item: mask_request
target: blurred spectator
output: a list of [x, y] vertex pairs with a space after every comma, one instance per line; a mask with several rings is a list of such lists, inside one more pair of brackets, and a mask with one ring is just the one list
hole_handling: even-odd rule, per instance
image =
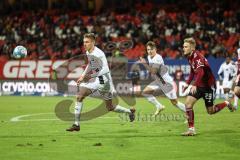
[[183, 81], [184, 80], [184, 76], [183, 72], [180, 68], [176, 70], [174, 76], [174, 80], [177, 81]]

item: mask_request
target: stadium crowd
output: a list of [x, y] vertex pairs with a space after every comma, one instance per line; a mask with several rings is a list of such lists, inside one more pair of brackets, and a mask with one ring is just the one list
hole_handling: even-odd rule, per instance
[[[189, 4], [187, 8], [180, 4], [174, 3], [158, 5], [147, 1], [143, 3], [137, 3], [129, 8], [126, 13], [106, 9], [97, 14], [89, 15], [83, 14], [79, 11], [64, 10], [60, 9], [13, 12], [7, 15], [1, 15], [0, 22], [0, 58], [11, 59], [12, 50], [17, 45], [22, 45], [28, 47], [28, 59], [67, 59], [84, 52], [81, 40], [83, 34], [87, 32], [94, 32], [98, 34], [97, 44], [104, 49], [107, 43], [111, 41], [119, 41], [132, 40], [134, 45], [131, 49], [123, 51], [123, 55], [130, 59], [136, 58], [145, 54], [145, 49], [144, 45], [147, 41], [152, 40], [158, 44], [159, 53], [165, 58], [175, 59], [182, 57], [182, 39], [188, 36], [193, 36], [197, 41], [198, 49], [206, 56], [222, 57], [225, 53], [233, 54], [240, 45], [240, 11], [239, 2], [231, 1], [233, 3], [227, 3], [227, 1], [223, 1], [211, 3], [207, 2], [196, 1]], [[117, 55], [115, 50], [106, 54], [110, 55]], [[178, 3], [182, 3], [180, 0]]]

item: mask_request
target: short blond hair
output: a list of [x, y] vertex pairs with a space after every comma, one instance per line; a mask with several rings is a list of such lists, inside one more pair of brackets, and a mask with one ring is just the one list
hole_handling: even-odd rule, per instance
[[184, 39], [184, 43], [188, 43], [195, 48], [196, 46], [196, 42], [194, 38], [190, 37], [191, 38], [186, 38]]
[[85, 33], [83, 37], [86, 38], [88, 38], [92, 40], [93, 41], [97, 40], [96, 39], [96, 37], [94, 33]]
[[152, 41], [148, 41], [146, 44], [146, 48], [148, 46], [155, 49], [157, 48], [156, 43]]

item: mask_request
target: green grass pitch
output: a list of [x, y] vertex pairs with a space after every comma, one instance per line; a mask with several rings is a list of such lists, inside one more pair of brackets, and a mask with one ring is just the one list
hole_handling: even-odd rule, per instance
[[[184, 115], [179, 110], [172, 106], [168, 100], [164, 98], [158, 98], [166, 107], [163, 113], [166, 117], [156, 121], [144, 118], [145, 115], [149, 115], [155, 111], [155, 108], [143, 98], [138, 98], [136, 106], [138, 117], [137, 121], [132, 123], [125, 121], [124, 116], [116, 113], [109, 113], [99, 118], [88, 121], [81, 122], [81, 131], [70, 133], [65, 131], [73, 122], [59, 120], [55, 115], [54, 109], [56, 104], [60, 101], [66, 99], [75, 99], [71, 97], [28, 97], [0, 96], [0, 160], [61, 160], [68, 159], [73, 160], [77, 159], [90, 160], [132, 160], [179, 159], [186, 160], [199, 159], [236, 160], [240, 158], [240, 111], [230, 113], [227, 108], [215, 115], [207, 115], [202, 99], [195, 105], [195, 124], [198, 135], [193, 137], [183, 137], [179, 135], [186, 130], [186, 125], [183, 118], [172, 120], [171, 115]], [[101, 101], [91, 98], [87, 98], [82, 112], [84, 112], [98, 106]], [[22, 116], [15, 122], [10, 121], [13, 117]], [[223, 100], [216, 100], [217, 103]], [[125, 105], [121, 100], [120, 104]], [[183, 103], [185, 99], [180, 99]]]

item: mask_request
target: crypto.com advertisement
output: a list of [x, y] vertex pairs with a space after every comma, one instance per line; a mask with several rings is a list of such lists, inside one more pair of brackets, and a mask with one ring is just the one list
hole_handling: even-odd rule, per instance
[[[31, 60], [13, 60], [4, 62], [0, 64], [0, 91], [1, 95], [7, 95], [11, 94], [18, 95], [43, 95], [41, 96], [50, 95], [75, 95], [78, 91], [76, 80], [80, 77], [84, 70], [88, 62], [84, 56], [80, 56], [69, 60], [37, 60], [39, 61]], [[137, 63], [137, 61], [124, 59], [114, 58], [108, 58], [111, 73], [115, 89], [117, 94], [122, 95], [130, 95], [128, 94], [140, 95], [139, 93], [149, 84], [153, 81], [149, 73], [142, 64]], [[186, 96], [182, 89], [185, 85], [185, 80], [190, 72], [190, 67], [185, 60], [180, 61], [178, 60], [167, 60], [166, 63], [168, 64], [166, 70], [174, 79], [174, 88], [179, 96]], [[222, 93], [222, 89], [221, 85], [219, 81], [217, 81], [217, 87], [216, 94], [218, 95]], [[182, 73], [182, 78], [176, 79], [177, 73], [180, 69]], [[161, 90], [155, 94], [162, 95]], [[99, 60], [95, 59], [96, 63]]]

